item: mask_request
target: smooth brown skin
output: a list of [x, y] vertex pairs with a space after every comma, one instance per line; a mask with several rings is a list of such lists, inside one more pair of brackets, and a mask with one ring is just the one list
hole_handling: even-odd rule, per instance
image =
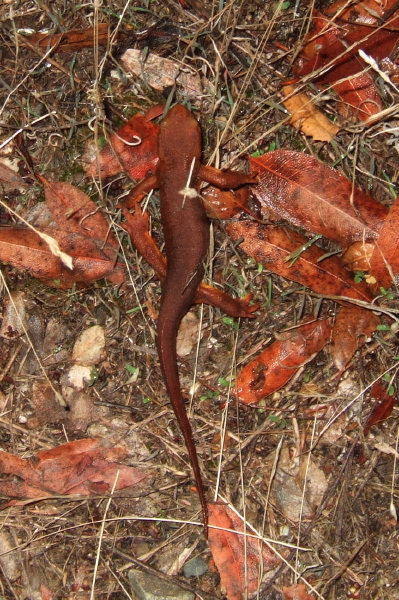
[[[161, 303], [157, 327], [157, 346], [160, 363], [169, 396], [186, 443], [202, 508], [205, 533], [207, 533], [208, 513], [203, 483], [191, 426], [187, 414], [180, 386], [177, 361], [176, 338], [181, 320], [196, 299], [198, 287], [204, 275], [203, 261], [209, 247], [209, 222], [200, 196], [192, 197], [185, 196], [183, 189], [189, 187], [198, 193], [202, 178], [219, 187], [231, 188], [254, 182], [254, 176], [232, 171], [223, 171], [201, 166], [201, 132], [198, 123], [189, 110], [181, 105], [173, 106], [161, 123], [158, 141], [159, 162], [155, 174], [137, 186], [125, 205], [130, 206], [146, 191], [157, 186], [160, 191], [160, 208], [167, 263], [167, 271], [162, 283]], [[235, 313], [240, 312], [244, 316], [250, 316], [255, 307], [248, 307], [248, 299], [232, 299], [224, 294], [223, 302]], [[153, 252], [152, 260], [158, 260]]]

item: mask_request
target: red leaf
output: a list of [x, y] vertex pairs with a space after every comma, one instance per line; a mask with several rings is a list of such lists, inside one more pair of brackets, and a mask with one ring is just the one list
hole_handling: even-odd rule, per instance
[[389, 395], [386, 388], [382, 382], [378, 379], [374, 384], [371, 390], [371, 396], [377, 399], [377, 401], [374, 405], [364, 425], [364, 435], [367, 435], [372, 426], [383, 422], [388, 419], [394, 407], [397, 403], [397, 395], [395, 394]]
[[297, 226], [302, 227], [311, 232], [320, 234], [337, 242], [344, 247], [355, 241], [362, 241], [376, 238], [383, 225], [387, 210], [384, 206], [358, 189], [352, 187], [352, 183], [337, 171], [324, 165], [309, 155], [291, 151], [278, 150], [257, 158], [250, 158], [251, 167], [259, 173], [260, 184], [252, 188], [254, 193], [261, 202], [280, 216]]
[[299, 255], [298, 259], [293, 264], [286, 260], [294, 252], [306, 243], [308, 239], [292, 231], [285, 231], [280, 227], [273, 226], [247, 221], [237, 221], [226, 226], [227, 233], [235, 240], [243, 239], [239, 247], [246, 253], [271, 271], [310, 288], [317, 293], [334, 296], [344, 296], [369, 301], [373, 298], [365, 283], [356, 283], [337, 257], [331, 257], [320, 262], [317, 261], [324, 253], [321, 249], [313, 245]]
[[304, 365], [312, 356], [323, 348], [331, 334], [331, 321], [327, 319], [304, 324], [297, 328], [279, 335], [279, 339], [246, 366], [238, 377], [233, 391], [241, 402], [252, 404], [273, 393], [287, 383], [294, 375], [300, 366]]
[[[219, 504], [209, 504], [209, 533], [208, 542], [214, 560], [220, 575], [222, 588], [229, 600], [242, 600], [257, 590], [260, 583], [259, 578], [260, 571], [265, 573], [273, 567], [279, 564], [280, 560], [276, 554], [266, 546], [266, 544], [257, 538], [241, 535], [244, 531], [243, 521], [227, 506]], [[217, 527], [232, 531], [226, 531], [212, 528]]]
[[314, 81], [318, 84], [329, 82], [345, 102], [355, 108], [355, 114], [364, 121], [371, 116], [379, 113], [382, 107], [382, 102], [372, 78], [367, 74], [362, 74], [369, 66], [359, 55], [359, 48], [374, 59], [384, 59], [391, 55], [398, 43], [399, 12], [397, 8], [396, 0], [359, 2], [350, 3], [340, 0], [327, 8], [324, 14], [314, 10], [313, 17], [314, 27], [305, 40], [304, 47], [299, 58], [294, 65], [294, 73], [298, 78], [315, 71]]
[[126, 450], [120, 447], [108, 448], [102, 447], [100, 441], [95, 439], [85, 439], [64, 444], [55, 448], [38, 453], [34, 458], [22, 459], [14, 455], [4, 452], [0, 453], [0, 469], [2, 473], [2, 479], [0, 483], [0, 494], [15, 498], [36, 498], [70, 494], [88, 495], [99, 493], [108, 493], [115, 487], [116, 491], [136, 484], [147, 476], [142, 472], [119, 462], [126, 457]]
[[[399, 22], [399, 14], [397, 9], [386, 22], [381, 24], [378, 19], [390, 11], [396, 5], [396, 0], [390, 0], [382, 2], [371, 0], [367, 2], [355, 2], [344, 11], [340, 10], [349, 3], [340, 0], [327, 8], [324, 15], [315, 10], [313, 16], [314, 28], [308, 35], [303, 50], [294, 70], [296, 76], [303, 76], [323, 67], [327, 70], [316, 80], [320, 82], [333, 82], [358, 73], [367, 66], [357, 53], [359, 49], [376, 59], [381, 59], [390, 55], [397, 45], [398, 39], [397, 29]], [[337, 13], [339, 18], [333, 18]]]
[[379, 94], [375, 84], [371, 76], [367, 73], [360, 73], [348, 78], [341, 82], [334, 83], [332, 86], [343, 102], [350, 107], [357, 118], [364, 121], [370, 117], [379, 113], [383, 108], [382, 100]]
[[[159, 126], [151, 122], [143, 115], [137, 114], [118, 129], [116, 133], [111, 134], [109, 142], [101, 151], [98, 158], [94, 160], [87, 170], [87, 176], [92, 176], [97, 177], [99, 174], [98, 168], [100, 168], [101, 177], [106, 178], [117, 174], [124, 171], [128, 173], [133, 179], [138, 180], [143, 178], [150, 170], [154, 170], [158, 161], [157, 146], [157, 142]], [[131, 145], [135, 143], [138, 145]]]

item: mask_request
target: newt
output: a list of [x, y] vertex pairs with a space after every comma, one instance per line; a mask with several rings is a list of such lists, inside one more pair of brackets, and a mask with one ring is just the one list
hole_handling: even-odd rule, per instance
[[[126, 228], [132, 235], [135, 244], [159, 273], [162, 281], [160, 309], [157, 324], [157, 349], [161, 368], [169, 397], [186, 444], [202, 508], [204, 528], [207, 534], [208, 514], [206, 497], [191, 426], [187, 414], [180, 385], [177, 358], [176, 339], [180, 322], [195, 300], [217, 304], [230, 315], [250, 317], [257, 306], [249, 306], [250, 295], [243, 299], [235, 299], [209, 286], [200, 285], [204, 272], [203, 262], [209, 247], [209, 221], [199, 193], [202, 180], [222, 188], [236, 188], [256, 181], [256, 175], [227, 170], [223, 171], [201, 165], [202, 142], [200, 126], [190, 111], [182, 105], [174, 105], [161, 122], [158, 137], [158, 150], [159, 160], [154, 174], [149, 176], [134, 188], [124, 203], [124, 212], [128, 223]], [[161, 222], [163, 230], [166, 258], [166, 264], [160, 251], [142, 235], [147, 226], [140, 209], [136, 209], [136, 222], [141, 228], [141, 239], [134, 231], [135, 226], [126, 208], [133, 206], [152, 188], [159, 188]]]

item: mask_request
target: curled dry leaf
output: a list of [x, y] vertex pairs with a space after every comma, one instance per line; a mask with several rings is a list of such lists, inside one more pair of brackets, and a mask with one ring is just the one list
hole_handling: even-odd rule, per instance
[[23, 335], [27, 329], [26, 314], [24, 293], [15, 289], [5, 301], [5, 306], [3, 312], [3, 317], [0, 329], [0, 337], [10, 339], [14, 339]]
[[277, 465], [271, 485], [271, 497], [272, 501], [290, 522], [297, 522], [303, 519], [313, 518], [316, 508], [320, 505], [328, 485], [327, 479], [324, 472], [307, 452], [300, 452], [284, 444], [279, 452]]
[[100, 174], [102, 178], [110, 177], [122, 172], [128, 173], [133, 180], [141, 180], [150, 170], [154, 170], [158, 161], [157, 142], [159, 126], [147, 119], [145, 115], [137, 114], [119, 128], [116, 132], [111, 134], [108, 143], [101, 151], [98, 158], [94, 160], [86, 171], [86, 175], [96, 177]]
[[352, 271], [364, 271], [369, 272], [371, 267], [370, 262], [375, 246], [375, 242], [360, 242], [360, 241], [352, 244], [347, 248], [342, 256], [342, 261], [345, 266]]
[[106, 45], [109, 41], [110, 32], [108, 23], [98, 23], [96, 31], [94, 28], [78, 29], [73, 29], [59, 34], [49, 33], [34, 33], [24, 36], [20, 36], [21, 45], [35, 46], [44, 49], [53, 48], [53, 52], [75, 52], [87, 47], [93, 47], [95, 43], [99, 45]]
[[340, 128], [330, 121], [314, 104], [312, 98], [305, 93], [296, 91], [294, 86], [286, 84], [283, 88], [283, 93], [285, 97], [283, 104], [291, 114], [290, 122], [297, 130], [302, 131], [305, 135], [310, 136], [317, 141], [324, 141], [328, 142], [332, 140], [338, 132]]
[[[221, 579], [221, 586], [229, 600], [242, 600], [258, 590], [260, 573], [266, 574], [272, 568], [278, 565], [281, 559], [263, 542], [256, 538], [243, 535], [244, 529], [243, 521], [226, 505], [218, 504], [209, 504], [209, 536], [208, 540], [210, 549]], [[222, 529], [214, 529], [215, 526]]]
[[324, 254], [322, 250], [314, 245], [299, 254], [297, 260], [289, 262], [288, 258], [310, 240], [292, 231], [286, 232], [280, 227], [265, 225], [249, 221], [238, 221], [227, 225], [226, 230], [233, 240], [244, 239], [240, 244], [240, 248], [259, 263], [271, 271], [310, 288], [317, 293], [334, 296], [345, 296], [370, 302], [372, 296], [364, 282], [355, 283], [352, 276], [342, 265], [340, 260], [336, 257], [331, 257], [318, 263], [319, 258]]
[[334, 364], [340, 373], [344, 371], [358, 347], [365, 343], [377, 327], [380, 322], [380, 318], [370, 310], [351, 305], [341, 307], [337, 317], [335, 321], [332, 333], [332, 343], [331, 352]]
[[252, 189], [259, 201], [288, 221], [311, 232], [322, 235], [346, 247], [355, 241], [368, 241], [376, 238], [383, 226], [387, 211], [384, 206], [357, 188], [353, 188], [352, 183], [337, 171], [324, 165], [309, 155], [291, 151], [278, 150], [266, 154], [258, 158], [250, 158], [251, 168], [259, 173], [259, 184]]
[[105, 332], [103, 327], [99, 325], [94, 325], [84, 330], [79, 336], [74, 345], [72, 353], [72, 360], [77, 364], [83, 366], [91, 366], [96, 365], [105, 360], [106, 355], [105, 344]]
[[325, 319], [306, 323], [294, 329], [281, 334], [278, 339], [255, 359], [248, 364], [239, 375], [235, 383], [234, 392], [240, 401], [247, 404], [253, 404], [278, 390], [292, 378], [300, 366], [304, 365], [313, 355], [323, 349], [331, 334], [331, 319]]
[[192, 352], [193, 346], [198, 342], [199, 328], [199, 322], [197, 316], [193, 311], [189, 311], [183, 318], [180, 324], [176, 342], [176, 347], [178, 356], [183, 357], [188, 356]]

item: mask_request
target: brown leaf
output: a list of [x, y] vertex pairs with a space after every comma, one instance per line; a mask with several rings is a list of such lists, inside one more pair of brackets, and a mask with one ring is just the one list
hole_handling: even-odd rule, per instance
[[340, 128], [330, 121], [321, 111], [317, 109], [313, 102], [312, 98], [305, 93], [296, 91], [294, 86], [286, 84], [283, 88], [283, 93], [285, 97], [283, 104], [291, 114], [290, 122], [297, 130], [302, 131], [305, 135], [310, 136], [317, 141], [324, 141], [328, 142], [335, 137]]
[[101, 441], [94, 439], [85, 439], [67, 443], [52, 449], [40, 452], [32, 459], [22, 459], [14, 455], [4, 452], [0, 453], [0, 469], [2, 473], [2, 479], [0, 483], [0, 494], [18, 499], [25, 498], [31, 499], [56, 495], [67, 495], [72, 494], [87, 495], [99, 493], [109, 493], [115, 485], [116, 491], [136, 484], [148, 475], [119, 462], [125, 458], [126, 452], [122, 447], [106, 448], [101, 446]]
[[253, 404], [284, 386], [295, 374], [299, 367], [305, 364], [312, 356], [323, 348], [331, 334], [331, 322], [328, 318], [304, 324], [292, 330], [281, 334], [277, 340], [256, 358], [247, 365], [239, 375], [235, 383], [234, 392], [240, 401], [247, 404]]
[[4, 185], [6, 189], [13, 189], [24, 188], [28, 187], [25, 181], [21, 178], [17, 172], [12, 169], [2, 162], [0, 162], [0, 182]]
[[397, 197], [386, 218], [379, 237], [370, 260], [370, 274], [375, 277], [379, 285], [387, 289], [394, 283], [395, 276], [399, 274], [399, 197]]
[[1, 228], [0, 233], [0, 261], [10, 264], [16, 268], [27, 272], [53, 287], [69, 288], [75, 283], [88, 284], [99, 279], [106, 278], [114, 284], [121, 284], [124, 280], [124, 268], [116, 259], [116, 249], [106, 246], [102, 240], [98, 240], [78, 234], [51, 228], [43, 228], [42, 231], [55, 238], [63, 251], [73, 256], [73, 263], [74, 269], [70, 270], [61, 263], [60, 259], [52, 254], [48, 246], [39, 235], [30, 229], [22, 228]]
[[243, 239], [239, 247], [246, 253], [271, 271], [310, 288], [317, 293], [334, 296], [344, 296], [369, 301], [373, 298], [365, 283], [355, 283], [352, 276], [343, 266], [337, 257], [331, 257], [320, 262], [317, 260], [324, 254], [321, 249], [313, 245], [300, 254], [297, 260], [291, 266], [291, 262], [286, 260], [290, 255], [306, 243], [308, 239], [292, 231], [286, 232], [280, 227], [268, 225], [266, 226], [256, 222], [246, 221], [237, 221], [227, 225], [226, 229], [228, 234], [235, 240]]
[[[259, 578], [259, 572], [265, 573], [280, 563], [280, 558], [260, 540], [253, 537], [241, 535], [244, 531], [243, 521], [227, 506], [219, 504], [209, 504], [209, 535], [208, 542], [214, 560], [220, 575], [222, 588], [229, 600], [242, 600], [257, 590], [260, 583]], [[227, 531], [212, 528], [217, 527], [232, 531]]]
[[370, 310], [359, 307], [350, 305], [341, 307], [333, 327], [331, 353], [334, 364], [341, 374], [345, 369], [358, 347], [365, 343], [377, 327], [380, 322], [380, 318]]
[[43, 176], [38, 176], [44, 187], [46, 202], [49, 209], [54, 219], [62, 230], [101, 240], [109, 245], [118, 247], [118, 243], [104, 215], [99, 208], [85, 193], [74, 186], [66, 182], [49, 182]]
[[141, 180], [150, 170], [154, 170], [158, 160], [158, 154], [157, 143], [159, 126], [148, 120], [145, 115], [137, 114], [119, 128], [116, 133], [111, 133], [108, 144], [101, 151], [97, 159], [95, 159], [86, 172], [87, 176], [99, 177], [99, 171], [102, 178], [110, 177], [122, 172], [126, 172], [135, 180]]
[[337, 171], [321, 163], [309, 155], [297, 152], [278, 150], [250, 160], [252, 169], [258, 171], [260, 183], [252, 188], [259, 201], [288, 221], [311, 232], [321, 234], [345, 247], [354, 241], [375, 239], [382, 228], [387, 211], [384, 206], [357, 188], [353, 188], [352, 183]]

